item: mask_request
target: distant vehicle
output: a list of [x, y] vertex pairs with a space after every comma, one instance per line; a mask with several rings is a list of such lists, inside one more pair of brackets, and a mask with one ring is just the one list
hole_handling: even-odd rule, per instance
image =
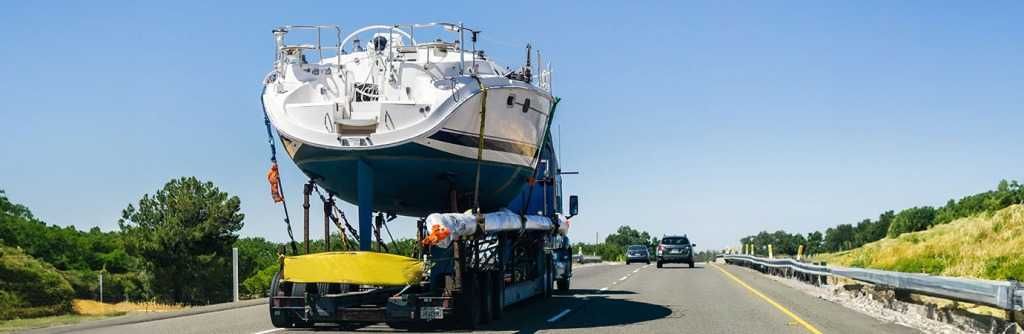
[[656, 255], [657, 259], [657, 268], [662, 268], [664, 263], [688, 263], [690, 268], [694, 268], [693, 249], [697, 244], [692, 244], [685, 234], [682, 236], [667, 236], [663, 237], [658, 246]]
[[634, 262], [643, 262], [650, 265], [650, 257], [649, 252], [647, 247], [642, 245], [632, 245], [627, 247], [626, 252], [626, 265], [630, 264]]

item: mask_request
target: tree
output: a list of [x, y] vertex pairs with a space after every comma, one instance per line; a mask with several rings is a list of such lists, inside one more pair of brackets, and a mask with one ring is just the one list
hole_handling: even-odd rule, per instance
[[936, 210], [928, 205], [923, 207], [915, 207], [904, 210], [895, 215], [888, 231], [888, 237], [896, 237], [904, 233], [921, 231], [933, 226], [936, 215]]
[[259, 237], [249, 237], [240, 239], [232, 245], [238, 248], [239, 258], [239, 277], [243, 280], [270, 266], [278, 263], [278, 244]]
[[806, 238], [807, 244], [806, 254], [816, 254], [823, 251], [823, 237], [822, 233], [818, 231], [813, 231], [815, 232], [808, 233]]
[[242, 228], [244, 215], [239, 212], [240, 200], [221, 191], [211, 182], [201, 182], [194, 177], [173, 179], [153, 195], [145, 194], [136, 206], [130, 204], [123, 212], [119, 224], [129, 251], [142, 257], [153, 275], [153, 289], [162, 300], [191, 304], [226, 301], [230, 299], [230, 261], [231, 247], [237, 239], [236, 232]]
[[841, 224], [833, 228], [829, 228], [827, 229], [824, 237], [823, 246], [826, 251], [832, 252], [850, 249], [852, 248], [854, 233], [854, 227], [849, 224]]

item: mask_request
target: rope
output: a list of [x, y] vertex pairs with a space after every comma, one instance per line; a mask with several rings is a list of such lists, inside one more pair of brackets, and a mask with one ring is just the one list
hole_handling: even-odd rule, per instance
[[[275, 168], [277, 164], [276, 153], [276, 148], [270, 122], [262, 96], [266, 89], [265, 85], [260, 95], [260, 103], [263, 110], [265, 127], [267, 132], [268, 141], [271, 151], [270, 161]], [[286, 223], [287, 233], [289, 237], [291, 247], [293, 254], [298, 254], [297, 244], [294, 238], [286, 201], [282, 192], [280, 196], [281, 201], [284, 214], [284, 222]], [[280, 188], [283, 188], [279, 173], [276, 177], [276, 181]]]

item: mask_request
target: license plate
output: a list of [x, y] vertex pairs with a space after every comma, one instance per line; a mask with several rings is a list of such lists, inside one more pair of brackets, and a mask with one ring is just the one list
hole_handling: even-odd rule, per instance
[[426, 320], [443, 319], [443, 311], [441, 307], [422, 307], [420, 310], [420, 319]]
[[681, 250], [679, 249], [674, 249], [670, 251], [670, 253], [677, 254], [681, 253]]

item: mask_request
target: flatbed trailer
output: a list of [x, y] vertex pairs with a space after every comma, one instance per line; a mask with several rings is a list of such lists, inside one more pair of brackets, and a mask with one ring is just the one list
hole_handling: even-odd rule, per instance
[[[453, 242], [448, 248], [424, 247], [425, 263], [424, 280], [414, 285], [385, 287], [379, 286], [361, 286], [333, 283], [295, 283], [283, 281], [278, 273], [271, 286], [270, 311], [271, 321], [276, 327], [295, 328], [312, 327], [320, 323], [385, 323], [397, 328], [428, 326], [471, 328], [501, 317], [505, 307], [533, 297], [549, 298], [556, 289], [555, 282], [559, 281], [559, 289], [568, 290], [568, 277], [560, 277], [554, 267], [570, 252], [563, 237], [547, 231], [507, 231], [489, 235], [481, 235]], [[571, 260], [557, 265], [571, 265]]]

